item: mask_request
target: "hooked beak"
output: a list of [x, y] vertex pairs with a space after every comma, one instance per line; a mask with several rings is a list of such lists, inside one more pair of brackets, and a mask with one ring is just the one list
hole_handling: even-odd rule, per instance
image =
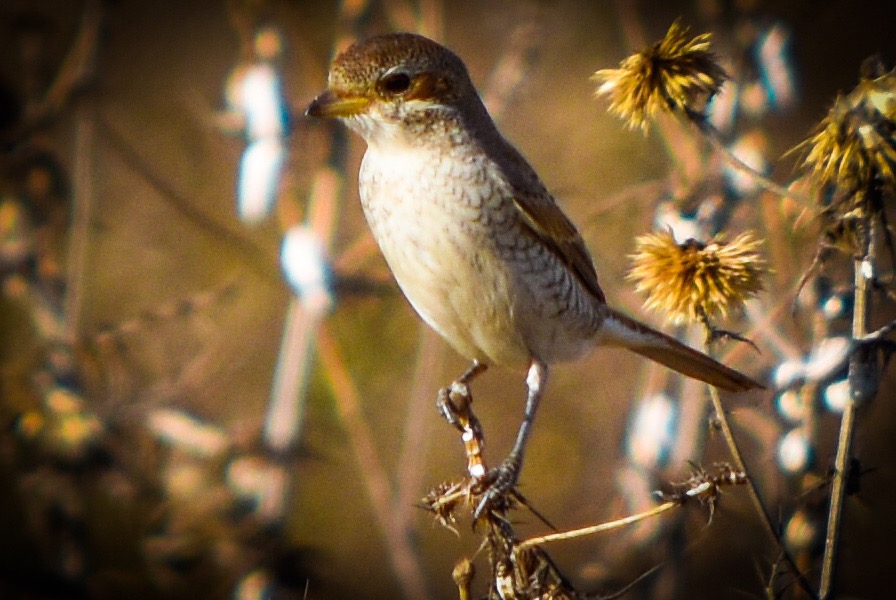
[[359, 114], [365, 110], [370, 103], [368, 98], [361, 96], [341, 96], [328, 89], [321, 93], [310, 103], [305, 112], [306, 116], [325, 118], [341, 118], [354, 116]]

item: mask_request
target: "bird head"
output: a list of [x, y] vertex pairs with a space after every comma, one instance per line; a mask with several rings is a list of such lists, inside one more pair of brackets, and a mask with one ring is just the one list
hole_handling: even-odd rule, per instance
[[393, 33], [370, 38], [352, 45], [333, 60], [328, 79], [328, 87], [313, 100], [305, 112], [309, 116], [340, 119], [372, 144], [397, 138], [406, 142], [427, 137], [426, 133], [456, 129], [456, 124], [472, 115], [482, 114], [484, 109], [461, 59], [445, 47], [425, 37], [410, 33]]

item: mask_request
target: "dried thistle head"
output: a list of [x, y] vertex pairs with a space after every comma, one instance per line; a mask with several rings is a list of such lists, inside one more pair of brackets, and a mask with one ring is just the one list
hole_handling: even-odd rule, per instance
[[864, 213], [876, 208], [867, 205], [869, 192], [878, 191], [896, 195], [896, 69], [886, 72], [879, 58], [873, 57], [864, 62], [859, 83], [855, 89], [847, 95], [838, 97], [828, 114], [817, 127], [815, 134], [796, 147], [806, 149], [803, 167], [807, 169], [809, 178], [819, 189], [832, 188], [838, 197], [825, 208], [834, 221], [848, 217], [857, 210]]
[[711, 34], [705, 33], [691, 39], [687, 36], [689, 29], [675, 21], [670, 27], [664, 38], [650, 47], [623, 60], [618, 69], [603, 69], [596, 72], [591, 78], [601, 83], [596, 92], [597, 96], [608, 96], [610, 100], [610, 111], [625, 120], [630, 128], [640, 127], [646, 134], [649, 127], [649, 118], [661, 111], [681, 111], [690, 115], [694, 113], [701, 114], [706, 103], [719, 89], [728, 76], [718, 63], [710, 48]]
[[706, 244], [690, 239], [679, 245], [671, 231], [658, 231], [636, 238], [636, 253], [632, 256], [633, 266], [627, 278], [637, 283], [637, 291], [646, 293], [645, 307], [665, 313], [667, 320], [676, 324], [700, 322], [704, 323], [717, 317], [725, 318], [730, 314], [742, 310], [745, 301], [763, 289], [762, 278], [766, 270], [766, 262], [757, 251], [762, 243], [749, 232], [742, 233], [728, 243], [719, 235]]

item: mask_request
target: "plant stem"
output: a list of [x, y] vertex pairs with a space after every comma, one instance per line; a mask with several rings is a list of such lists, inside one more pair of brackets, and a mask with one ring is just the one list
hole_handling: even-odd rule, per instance
[[[819, 593], [819, 599], [825, 600], [831, 596], [835, 567], [835, 557], [837, 549], [845, 492], [848, 464], [851, 454], [851, 446], [854, 429], [857, 396], [862, 396], [864, 364], [865, 357], [862, 349], [855, 349], [850, 357], [848, 378], [850, 389], [849, 397], [842, 416], [831, 488], [831, 498], [828, 517]], [[869, 298], [869, 273], [866, 265], [870, 263], [874, 246], [870, 220], [866, 220], [864, 235], [860, 236], [863, 246], [854, 260], [854, 304], [852, 330], [853, 340], [863, 339], [866, 334], [870, 309]]]
[[[781, 541], [780, 537], [764, 505], [744, 460], [731, 428], [726, 412], [723, 408], [718, 390], [710, 386], [710, 397], [719, 425], [735, 467], [748, 475], [746, 487], [751, 501], [757, 514], [758, 514], [766, 532], [780, 553], [783, 561], [794, 576], [802, 589], [813, 598], [817, 597], [811, 584], [797, 566], [791, 555]], [[706, 350], [709, 351], [709, 343]]]
[[681, 505], [678, 501], [667, 501], [649, 510], [619, 519], [584, 528], [532, 538], [518, 544], [515, 550], [518, 553], [529, 547], [548, 542], [570, 539], [614, 529], [637, 522], [641, 520], [655, 516]]
[[686, 114], [688, 118], [700, 131], [713, 148], [728, 162], [730, 166], [754, 179], [759, 186], [784, 198], [792, 198], [799, 201], [805, 206], [811, 206], [812, 202], [807, 198], [776, 183], [752, 167], [731, 151], [729, 147], [725, 145], [717, 128], [701, 113], [689, 110]]

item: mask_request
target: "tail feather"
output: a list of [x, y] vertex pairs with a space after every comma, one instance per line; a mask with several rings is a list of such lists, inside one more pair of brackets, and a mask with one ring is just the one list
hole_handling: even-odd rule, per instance
[[758, 388], [765, 388], [762, 384], [732, 368], [728, 367], [712, 358], [647, 325], [608, 308], [607, 315], [602, 326], [603, 344], [621, 346], [666, 366], [680, 373], [727, 391], [738, 392]]

